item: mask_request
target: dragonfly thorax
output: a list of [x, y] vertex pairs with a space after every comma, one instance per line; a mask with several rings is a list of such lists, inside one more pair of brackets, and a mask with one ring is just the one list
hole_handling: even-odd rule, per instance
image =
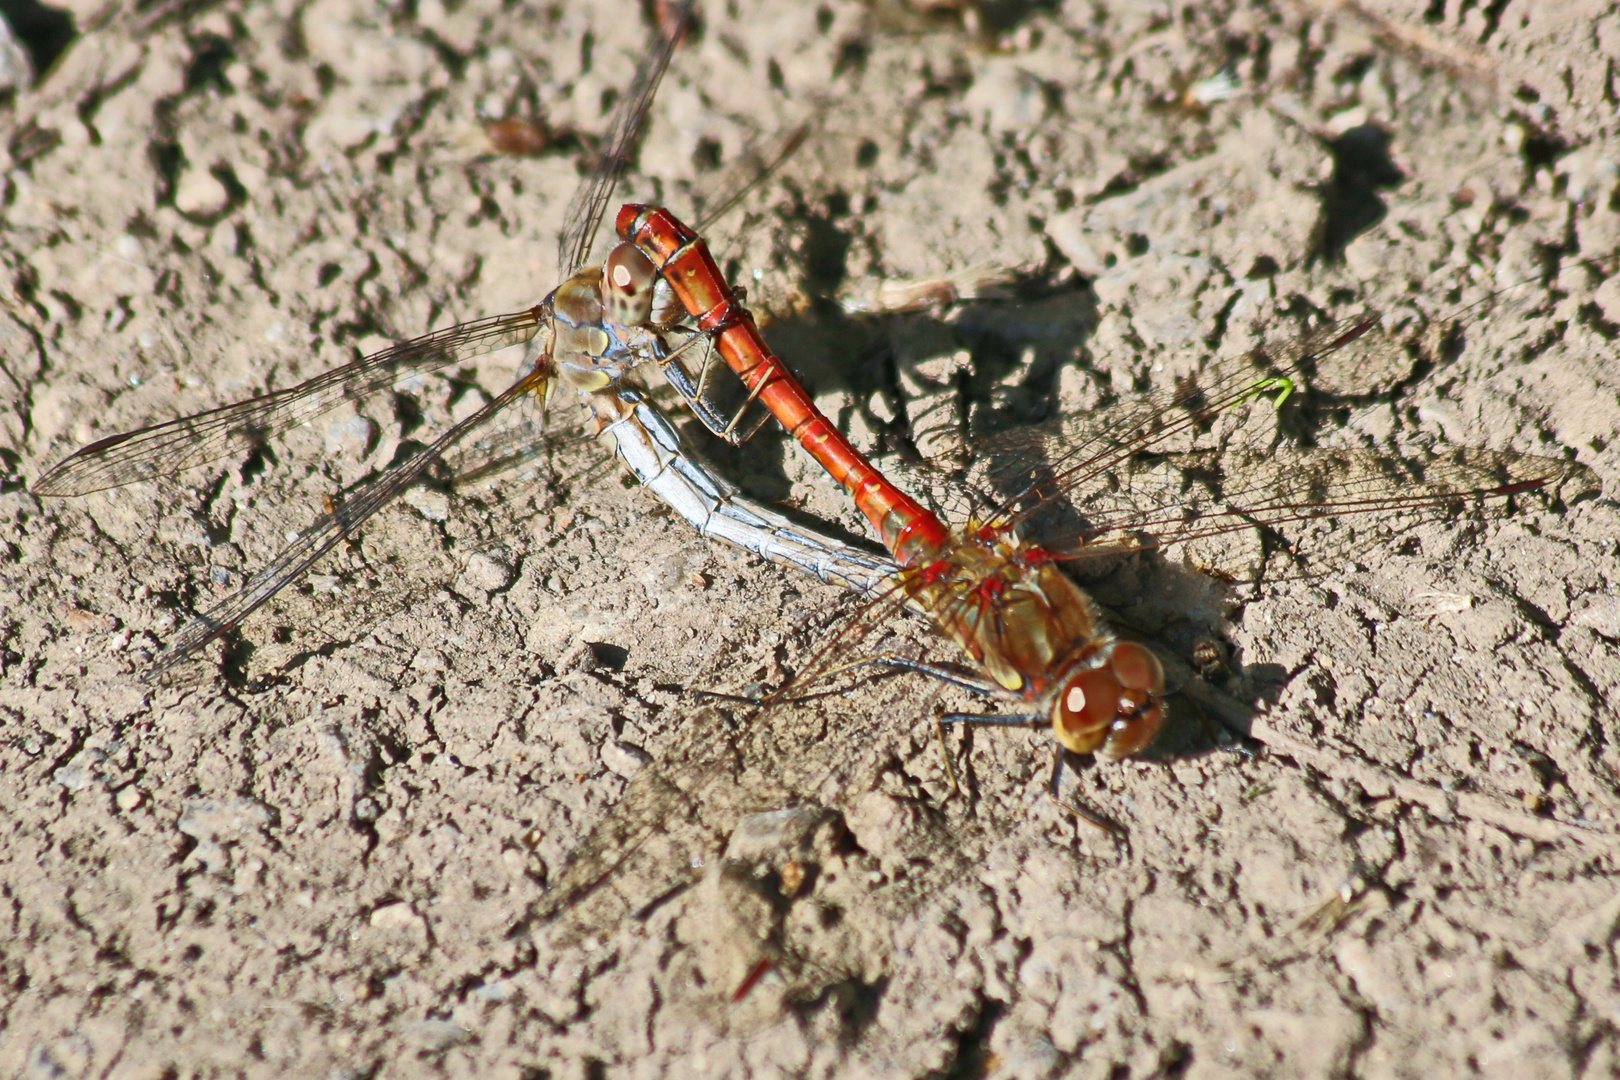
[[663, 345], [655, 331], [644, 325], [651, 311], [654, 287], [641, 276], [652, 269], [643, 255], [631, 248], [629, 258], [621, 256], [627, 245], [618, 246], [603, 267], [589, 267], [573, 275], [552, 293], [552, 357], [558, 377], [584, 394], [595, 393], [619, 384], [633, 367], [658, 357]]
[[953, 542], [941, 548], [930, 562], [904, 573], [905, 587], [918, 605], [934, 613], [941, 630], [981, 664], [998, 685], [1051, 713], [1055, 737], [1069, 750], [1114, 758], [1133, 755], [1153, 740], [1164, 723], [1164, 675], [1156, 656], [1142, 645], [1117, 640], [1093, 600], [1044, 553], [1018, 541], [1010, 529], [1000, 532], [970, 523], [952, 530]]
[[934, 612], [942, 631], [979, 662], [1000, 686], [1029, 700], [1040, 700], [1054, 686], [1060, 663], [1088, 648], [1096, 650], [1113, 638], [1091, 599], [1052, 563], [1028, 563], [1021, 558], [1019, 545], [1007, 538], [981, 537], [971, 525], [952, 530], [955, 542], [942, 548], [932, 561], [908, 573], [905, 586], [921, 607]]

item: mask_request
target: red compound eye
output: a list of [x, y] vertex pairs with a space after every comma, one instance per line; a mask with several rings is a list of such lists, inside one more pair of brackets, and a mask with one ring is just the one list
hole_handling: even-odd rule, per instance
[[1156, 657], [1145, 647], [1129, 642], [1113, 644], [1104, 664], [1072, 671], [1061, 685], [1053, 714], [1054, 734], [1065, 747], [1078, 753], [1092, 753], [1111, 758], [1127, 757], [1144, 749], [1160, 731], [1166, 718], [1163, 702], [1163, 670]]

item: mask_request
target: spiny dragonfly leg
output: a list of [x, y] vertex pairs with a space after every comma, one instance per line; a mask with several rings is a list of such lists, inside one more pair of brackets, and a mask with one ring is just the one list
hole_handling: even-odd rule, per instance
[[1019, 714], [993, 714], [945, 713], [939, 719], [939, 724], [963, 724], [989, 726], [1022, 726], [1031, 727], [1044, 726], [1050, 722], [1050, 718], [1044, 714], [1037, 713]]
[[701, 333], [694, 333], [671, 351], [657, 359], [658, 365], [665, 378], [677, 391], [707, 429], [712, 433], [726, 438], [735, 445], [745, 440], [728, 438], [727, 432], [735, 422], [720, 415], [707, 398], [707, 370], [709, 361], [705, 359], [703, 381], [694, 385], [689, 374], [680, 362], [682, 355], [701, 345], [710, 345], [708, 336]]
[[762, 707], [770, 702], [771, 694], [742, 694], [698, 688], [684, 689], [680, 691], [683, 695], [699, 701], [714, 701]]
[[[986, 696], [1006, 693], [998, 684], [952, 668], [932, 664], [896, 654], [882, 654], [861, 659], [835, 668], [820, 677], [826, 678], [866, 666], [879, 666], [896, 670], [923, 674], [942, 682]], [[1008, 724], [1044, 723], [1046, 718], [1037, 714], [1006, 716], [996, 716], [976, 714], [948, 713], [936, 719], [936, 736], [945, 773], [952, 792], [957, 793], [961, 790], [944, 739], [944, 723], [977, 722]]]
[[1047, 717], [1039, 713], [1017, 714], [993, 714], [943, 713], [936, 720], [936, 735], [946, 774], [953, 793], [959, 793], [960, 789], [945, 741], [945, 724], [977, 724], [1003, 726], [1040, 726], [1049, 722]]
[[731, 421], [727, 425], [724, 431], [716, 433], [731, 443], [739, 444], [748, 440], [763, 424], [765, 420], [764, 414], [745, 432], [741, 431], [744, 417], [757, 398], [763, 383], [756, 385], [749, 393], [745, 401], [737, 410]]
[[[1063, 811], [1108, 833], [1117, 840], [1128, 842], [1128, 834], [1124, 827], [1100, 812], [1080, 802], [1067, 801], [1061, 797], [1060, 790], [1063, 765], [1069, 752], [1060, 744], [1054, 747], [1053, 767], [1049, 795], [1055, 804]], [[984, 714], [947, 713], [938, 718], [937, 727], [939, 733], [941, 752], [945, 752], [943, 733], [945, 724], [1040, 727], [1049, 723], [1051, 718], [1041, 713]], [[951, 777], [953, 790], [957, 790], [953, 769], [946, 754], [946, 773]]]
[[[896, 654], [881, 654], [860, 659], [831, 669], [820, 675], [821, 679], [830, 678], [860, 668], [870, 666], [881, 666], [925, 675], [935, 679], [981, 695], [992, 696], [1007, 693], [999, 685], [988, 679], [978, 677], [951, 667], [932, 664]], [[981, 718], [989, 722], [1001, 722], [999, 717], [990, 716]], [[950, 714], [966, 716], [970, 719], [981, 719], [975, 714]]]
[[[667, 382], [675, 388], [704, 426], [713, 434], [733, 445], [740, 445], [748, 441], [770, 417], [763, 411], [749, 424], [744, 425], [744, 418], [758, 393], [757, 387], [730, 417], [723, 415], [709, 396], [714, 347], [712, 333], [692, 332], [688, 338], [669, 352], [657, 358], [658, 365]], [[700, 365], [701, 373], [696, 383], [681, 362], [683, 355], [701, 347], [706, 353]]]
[[[970, 691], [986, 695], [1002, 692], [1000, 687], [986, 680], [978, 680], [966, 673], [893, 654], [886, 654], [860, 659], [814, 674], [805, 685], [819, 683], [860, 668], [874, 666], [883, 667], [898, 671], [918, 672]], [[766, 706], [777, 700], [779, 694], [796, 685], [790, 681], [785, 690], [744, 694], [691, 688], [682, 692], [689, 696], [705, 700]], [[807, 701], [829, 696], [839, 691], [793, 693], [791, 701]], [[976, 714], [962, 714], [970, 719], [977, 719]], [[1000, 718], [990, 717], [992, 723]]]
[[1129, 838], [1128, 833], [1124, 827], [1100, 812], [1091, 808], [1081, 801], [1066, 801], [1059, 795], [1063, 765], [1069, 752], [1062, 745], [1054, 747], [1054, 756], [1050, 795], [1054, 803], [1062, 810], [1100, 829], [1128, 846]]

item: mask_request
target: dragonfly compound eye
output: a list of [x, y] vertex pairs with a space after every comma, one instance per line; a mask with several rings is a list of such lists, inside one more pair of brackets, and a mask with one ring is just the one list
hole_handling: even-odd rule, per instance
[[1161, 665], [1151, 651], [1132, 642], [1114, 643], [1102, 665], [1072, 670], [1062, 683], [1053, 710], [1054, 733], [1063, 746], [1078, 753], [1095, 753], [1102, 757], [1119, 758], [1141, 752], [1156, 736], [1164, 724], [1164, 679]]
[[652, 261], [631, 243], [621, 243], [614, 248], [603, 266], [603, 298], [607, 316], [621, 326], [639, 326], [650, 320], [657, 275]]

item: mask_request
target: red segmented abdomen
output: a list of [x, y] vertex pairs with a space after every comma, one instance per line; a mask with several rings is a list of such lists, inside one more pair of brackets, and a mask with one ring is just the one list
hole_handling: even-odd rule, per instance
[[648, 255], [702, 331], [713, 334], [718, 349], [749, 390], [849, 493], [897, 560], [908, 567], [926, 559], [950, 542], [949, 531], [936, 516], [887, 480], [818, 410], [802, 386], [762, 340], [751, 314], [726, 283], [703, 240], [664, 209], [626, 203], [616, 218], [618, 235]]

